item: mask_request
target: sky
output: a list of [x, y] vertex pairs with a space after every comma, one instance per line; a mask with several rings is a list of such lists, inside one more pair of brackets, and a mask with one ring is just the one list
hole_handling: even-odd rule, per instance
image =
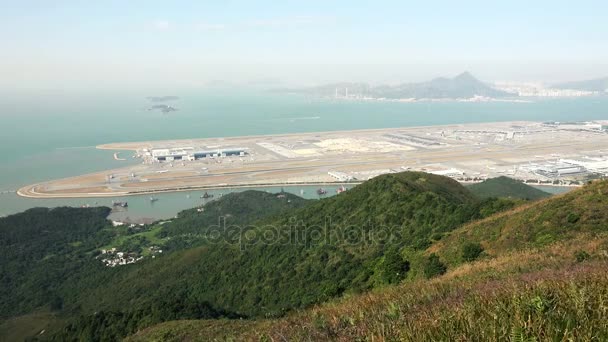
[[200, 87], [216, 81], [255, 85], [288, 84], [316, 84], [339, 81], [360, 81], [374, 83], [393, 83], [424, 80], [440, 76], [452, 76], [466, 70], [486, 81], [533, 81], [554, 82], [608, 76], [608, 1], [513, 0], [505, 1], [408, 1], [276, 0], [236, 1], [228, 0], [164, 1], [110, 0], [98, 1], [0, 0], [0, 89], [92, 88], [185, 87]]

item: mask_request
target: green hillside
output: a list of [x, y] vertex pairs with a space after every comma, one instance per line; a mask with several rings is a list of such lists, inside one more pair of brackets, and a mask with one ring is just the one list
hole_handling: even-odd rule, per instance
[[110, 208], [34, 208], [22, 213], [0, 219], [0, 285], [0, 319], [30, 312], [44, 306], [60, 306], [60, 284], [63, 279], [71, 278], [74, 272], [78, 272], [94, 264], [85, 253], [98, 247], [109, 241], [110, 237], [100, 232], [110, 225], [106, 218], [110, 211]]
[[[608, 262], [608, 212], [604, 209], [608, 203], [608, 181], [598, 181], [579, 190], [523, 206], [458, 228], [428, 249], [425, 255], [436, 255], [449, 266], [447, 273], [429, 280], [420, 278], [364, 294], [351, 295], [273, 320], [225, 321], [178, 321], [164, 323], [144, 330], [130, 337], [129, 341], [191, 341], [219, 339], [246, 340], [507, 340], [515, 341], [542, 340], [606, 340], [608, 336], [608, 278], [604, 275]], [[480, 244], [482, 249], [475, 260], [462, 260], [470, 244]]]
[[202, 208], [194, 208], [180, 212], [175, 219], [163, 225], [161, 236], [168, 239], [164, 246], [170, 250], [182, 249], [204, 243], [204, 239], [210, 228], [214, 229], [235, 226], [243, 226], [257, 221], [263, 218], [268, 218], [280, 215], [287, 211], [303, 207], [312, 201], [286, 192], [275, 194], [261, 191], [249, 190], [241, 192], [231, 193], [208, 203]]
[[[607, 306], [605, 299], [608, 294], [608, 281], [605, 276], [606, 260], [590, 260], [579, 263], [570, 256], [539, 252], [520, 254], [511, 259], [499, 258], [492, 262], [484, 261], [456, 269], [437, 279], [415, 281], [358, 296], [348, 297], [291, 314], [281, 319], [265, 320], [196, 320], [167, 322], [143, 330], [127, 338], [126, 341], [279, 341], [353, 341], [573, 341], [604, 341], [608, 339]], [[516, 270], [517, 266], [526, 266], [526, 271]], [[554, 263], [541, 262], [552, 259]]]
[[[0, 219], [0, 225], [10, 222], [11, 231], [2, 242], [17, 254], [15, 267], [3, 269], [3, 280], [18, 296], [22, 288], [32, 293], [36, 301], [17, 296], [18, 300], [2, 297], [2, 306], [15, 305], [0, 323], [0, 331], [36, 334], [42, 325], [49, 329], [38, 340], [116, 340], [131, 334], [142, 340], [277, 339], [361, 339], [462, 339], [467, 336], [504, 338], [508, 336], [591, 336], [592, 330], [580, 327], [582, 321], [597, 327], [605, 310], [593, 303], [585, 313], [576, 310], [570, 290], [589, 291], [590, 300], [602, 298], [602, 250], [608, 249], [606, 203], [608, 181], [599, 181], [567, 194], [533, 202], [501, 198], [479, 199], [469, 189], [446, 177], [416, 172], [406, 172], [377, 177], [337, 196], [310, 202], [294, 196], [251, 191], [227, 196], [197, 208], [180, 213], [176, 219], [136, 229], [109, 226], [103, 209], [71, 209], [79, 219], [64, 227], [73, 229], [68, 238], [60, 239], [48, 234], [47, 216], [53, 217], [58, 228], [71, 218], [69, 211], [59, 216], [46, 209]], [[131, 265], [108, 268], [94, 258], [99, 249], [139, 236], [151, 239], [167, 251]], [[33, 274], [29, 262], [18, 257], [21, 248], [41, 248]], [[542, 307], [531, 324], [522, 319], [532, 305]], [[503, 317], [480, 328], [471, 323], [496, 317]], [[567, 335], [572, 328], [585, 335]], [[498, 289], [490, 295], [483, 291], [488, 288]], [[53, 269], [48, 260], [58, 260]], [[556, 312], [555, 316], [542, 316], [547, 312]], [[21, 225], [34, 228], [19, 231]], [[504, 309], [514, 314], [502, 316]], [[226, 224], [217, 224], [220, 217]]]
[[[415, 258], [436, 239], [464, 223], [513, 206], [513, 202], [493, 200], [481, 202], [465, 188], [449, 178], [421, 173], [408, 172], [378, 177], [338, 196], [312, 202], [304, 207], [241, 226], [209, 231], [201, 235], [198, 246], [117, 270], [109, 277], [96, 280], [106, 285], [78, 290], [80, 295], [74, 305], [78, 305], [84, 315], [62, 338], [70, 338], [96, 326], [110, 325], [107, 320], [92, 320], [85, 315], [92, 312], [110, 312], [137, 318], [134, 309], [156, 308], [159, 302], [177, 310], [178, 304], [185, 300], [189, 305], [208, 307], [227, 316], [252, 317], [278, 317], [293, 309], [306, 307], [344, 294], [355, 293], [397, 282], [409, 276], [409, 270], [420, 270], [424, 263]], [[153, 316], [153, 320], [169, 320], [179, 313], [170, 311]], [[179, 219], [168, 226], [167, 234], [178, 232]], [[130, 328], [146, 326], [146, 319], [138, 319]], [[191, 318], [202, 318], [193, 312], [184, 315]], [[405, 257], [405, 252], [412, 254], [411, 258]]]
[[[200, 244], [208, 228], [217, 224], [219, 216], [228, 224], [239, 224], [273, 215], [305, 205], [308, 201], [290, 194], [273, 194], [257, 191], [245, 191], [224, 196], [207, 204], [202, 212], [197, 208], [181, 212], [178, 218], [166, 223], [134, 228], [126, 227], [113, 227], [106, 218], [110, 208], [36, 208], [0, 219], [0, 282], [0, 340], [35, 334], [42, 330], [51, 331], [57, 321], [63, 321], [82, 312], [80, 303], [87, 303], [84, 292], [106, 284], [125, 269], [104, 267], [97, 258], [101, 248], [117, 247], [123, 251], [141, 250], [152, 244], [160, 245], [167, 252], [176, 251]], [[119, 312], [122, 321], [129, 321], [125, 318], [133, 314], [132, 320], [137, 321], [148, 315], [149, 322], [166, 320], [173, 315], [174, 319], [180, 318], [230, 316], [230, 314], [213, 308], [208, 303], [200, 303], [188, 313], [183, 303], [160, 300], [156, 303], [127, 312]], [[107, 321], [115, 318], [115, 311], [107, 314]], [[183, 316], [163, 311], [178, 310], [182, 312]], [[155, 315], [142, 310], [159, 311]], [[138, 268], [139, 264], [124, 267]], [[107, 299], [98, 298], [102, 303]]]
[[[447, 232], [479, 215], [480, 202], [460, 184], [447, 178], [419, 173], [406, 173], [380, 177], [357, 187], [342, 195], [313, 202], [309, 205], [277, 217], [253, 222], [245, 226], [236, 225], [201, 235], [206, 241], [200, 242], [200, 246], [172, 254], [117, 273], [110, 285], [95, 289], [89, 297], [92, 301], [81, 303], [84, 307], [99, 308], [98, 298], [113, 297], [103, 302], [111, 308], [120, 308], [127, 302], [135, 305], [151, 299], [155, 293], [164, 298], [175, 296], [176, 289], [197, 294], [200, 301], [208, 301], [218, 307], [245, 315], [278, 315], [290, 308], [301, 307], [330, 298], [347, 290], [361, 290], [374, 286], [374, 268], [384, 252], [384, 244], [392, 239], [396, 245], [422, 249], [429, 245], [431, 235]], [[182, 220], [177, 219], [168, 228], [169, 233], [177, 232]], [[156, 284], [162, 280], [164, 285], [160, 290]], [[147, 296], [135, 296], [145, 292]]]
[[495, 255], [517, 249], [541, 247], [557, 241], [574, 239], [582, 233], [594, 234], [606, 231], [608, 227], [608, 213], [605, 209], [608, 205], [608, 181], [597, 181], [580, 189], [545, 200], [525, 205], [517, 208], [462, 227], [452, 232], [432, 247], [432, 251], [444, 256], [446, 260], [460, 262], [458, 255], [465, 244], [476, 243], [481, 245], [484, 249], [486, 254]]
[[470, 185], [468, 188], [472, 193], [481, 198], [504, 197], [531, 200], [535, 200], [551, 196], [551, 194], [535, 188], [517, 180], [504, 176], [499, 177], [486, 180], [480, 183]]

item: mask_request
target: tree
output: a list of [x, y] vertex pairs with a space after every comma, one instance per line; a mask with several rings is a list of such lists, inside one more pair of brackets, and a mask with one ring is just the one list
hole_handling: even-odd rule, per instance
[[428, 258], [424, 268], [424, 273], [427, 278], [430, 278], [444, 274], [447, 270], [447, 267], [442, 263], [437, 255], [433, 253]]
[[387, 284], [395, 284], [401, 281], [406, 275], [410, 268], [410, 264], [409, 261], [403, 259], [399, 252], [397, 248], [389, 248], [386, 252], [380, 262], [378, 269], [379, 277], [382, 283]]
[[470, 262], [476, 260], [481, 254], [484, 251], [482, 246], [478, 243], [468, 242], [463, 246], [462, 251], [462, 257], [465, 262]]

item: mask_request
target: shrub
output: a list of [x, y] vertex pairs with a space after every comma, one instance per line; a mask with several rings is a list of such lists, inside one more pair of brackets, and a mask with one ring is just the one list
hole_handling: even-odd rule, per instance
[[575, 252], [575, 257], [577, 261], [578, 262], [582, 262], [590, 258], [590, 256], [587, 252], [583, 251], [579, 251]]
[[446, 265], [442, 263], [437, 255], [433, 253], [428, 258], [424, 268], [424, 273], [427, 278], [430, 278], [444, 274], [447, 270], [447, 269]]
[[579, 221], [580, 217], [578, 214], [574, 213], [569, 213], [567, 216], [567, 222], [572, 224], [575, 223]]
[[443, 234], [439, 233], [434, 233], [431, 237], [432, 240], [437, 241], [441, 240], [443, 236]]
[[468, 242], [463, 246], [462, 251], [462, 257], [465, 262], [470, 262], [475, 260], [480, 256], [483, 251], [483, 250], [482, 246], [478, 243]]

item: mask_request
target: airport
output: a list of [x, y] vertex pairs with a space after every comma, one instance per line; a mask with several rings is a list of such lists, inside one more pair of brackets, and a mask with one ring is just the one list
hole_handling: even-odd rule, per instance
[[578, 186], [589, 180], [608, 176], [608, 124], [602, 121], [586, 122], [531, 122], [527, 121], [396, 128], [257, 136], [232, 137], [143, 142], [111, 143], [96, 148], [130, 153], [139, 163], [117, 169], [30, 185], [18, 190], [20, 196], [40, 198], [83, 197], [107, 197], [149, 193], [230, 187], [243, 187], [310, 184], [359, 183], [382, 174], [416, 170], [447, 176], [462, 182], [476, 182], [502, 175], [535, 184]]

